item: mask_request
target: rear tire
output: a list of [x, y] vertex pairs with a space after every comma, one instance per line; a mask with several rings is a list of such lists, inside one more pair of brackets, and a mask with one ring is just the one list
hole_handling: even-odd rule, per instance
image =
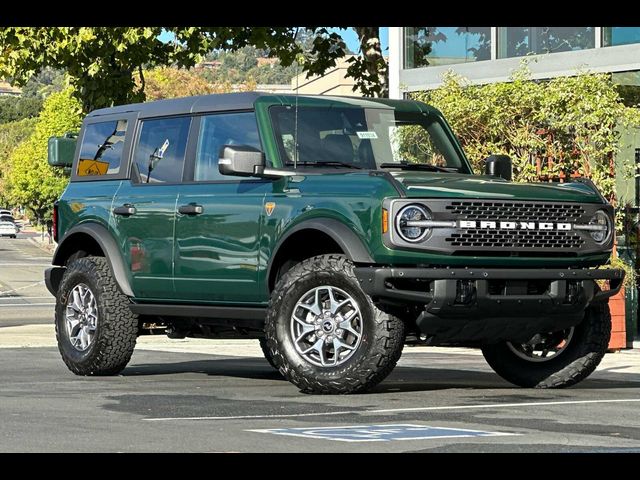
[[482, 352], [487, 362], [497, 374], [506, 380], [521, 387], [546, 388], [562, 388], [576, 384], [590, 375], [596, 368], [606, 352], [610, 338], [611, 321], [608, 303], [590, 305], [586, 310], [584, 319], [575, 327], [565, 348], [552, 358], [541, 360], [535, 358], [527, 360], [523, 354], [517, 354], [518, 349], [506, 342], [482, 347]]
[[327, 394], [345, 394], [365, 392], [383, 380], [394, 368], [401, 354], [404, 343], [404, 322], [377, 309], [361, 288], [353, 272], [353, 264], [343, 255], [332, 254], [317, 256], [303, 261], [286, 272], [278, 282], [272, 294], [265, 324], [266, 341], [274, 363], [284, 377], [294, 384], [304, 393]]
[[135, 346], [138, 330], [138, 316], [131, 312], [128, 298], [119, 290], [105, 258], [90, 256], [73, 260], [68, 265], [57, 293], [55, 316], [56, 338], [63, 361], [72, 372], [78, 375], [115, 375], [125, 368], [131, 357]]

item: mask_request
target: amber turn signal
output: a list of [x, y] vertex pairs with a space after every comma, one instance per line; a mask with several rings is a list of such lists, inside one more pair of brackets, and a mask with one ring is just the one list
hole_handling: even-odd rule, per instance
[[382, 211], [382, 231], [383, 233], [387, 233], [388, 229], [388, 210], [383, 208]]

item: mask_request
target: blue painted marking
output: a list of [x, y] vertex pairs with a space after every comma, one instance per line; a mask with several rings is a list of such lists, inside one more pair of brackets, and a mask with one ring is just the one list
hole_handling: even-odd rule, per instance
[[382, 425], [368, 425], [333, 427], [288, 428], [249, 430], [249, 431], [301, 437], [306, 438], [323, 439], [350, 442], [361, 442], [407, 440], [446, 438], [477, 437], [515, 435], [510, 433], [495, 432], [455, 428], [433, 427], [425, 425], [405, 424], [384, 424]]

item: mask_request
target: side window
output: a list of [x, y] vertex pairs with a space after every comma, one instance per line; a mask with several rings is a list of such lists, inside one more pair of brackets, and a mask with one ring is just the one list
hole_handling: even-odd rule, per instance
[[123, 148], [127, 126], [127, 120], [102, 122], [90, 124], [85, 127], [77, 169], [77, 176], [99, 176], [118, 173], [120, 169]]
[[191, 117], [181, 117], [177, 118], [143, 120], [138, 142], [135, 148], [134, 163], [132, 170], [132, 181], [140, 183], [172, 183], [182, 181], [182, 174], [189, 129], [191, 121]]
[[220, 180], [240, 178], [221, 175], [218, 170], [218, 161], [223, 145], [247, 145], [261, 150], [260, 141], [254, 112], [242, 112], [210, 115], [202, 117], [194, 173], [194, 181], [203, 181]]

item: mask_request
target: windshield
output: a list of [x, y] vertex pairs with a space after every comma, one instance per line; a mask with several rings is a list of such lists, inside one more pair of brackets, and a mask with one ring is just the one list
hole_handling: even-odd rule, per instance
[[[361, 108], [328, 106], [324, 107], [299, 107], [297, 111], [292, 106], [275, 106], [270, 109], [271, 116], [281, 157], [287, 166], [294, 166], [294, 158], [299, 166], [313, 166], [326, 164], [365, 169], [418, 167], [429, 166], [441, 171], [459, 171], [463, 165], [463, 161], [448, 135], [438, 116], [419, 112], [403, 112], [388, 108]], [[296, 134], [298, 139], [297, 146], [294, 141]]]

